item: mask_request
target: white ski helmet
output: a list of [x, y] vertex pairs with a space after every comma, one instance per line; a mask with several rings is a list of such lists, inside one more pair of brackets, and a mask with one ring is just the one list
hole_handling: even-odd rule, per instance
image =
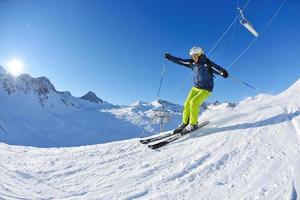
[[191, 48], [189, 54], [191, 56], [197, 54], [199, 55], [204, 54], [204, 50], [200, 47], [197, 47], [195, 46]]

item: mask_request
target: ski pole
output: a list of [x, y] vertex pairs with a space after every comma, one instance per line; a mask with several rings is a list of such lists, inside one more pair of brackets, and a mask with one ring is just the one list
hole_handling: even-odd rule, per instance
[[159, 99], [159, 97], [162, 84], [165, 73], [166, 65], [167, 60], [165, 58], [165, 60], [162, 73], [160, 82], [158, 91], [157, 96], [158, 101]]
[[246, 86], [255, 90], [256, 92], [257, 90], [258, 89], [245, 82], [231, 75], [228, 77], [235, 81]]

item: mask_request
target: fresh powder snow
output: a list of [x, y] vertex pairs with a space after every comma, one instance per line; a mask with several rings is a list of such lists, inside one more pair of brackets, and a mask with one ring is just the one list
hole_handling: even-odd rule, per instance
[[[0, 143], [0, 199], [153, 199], [281, 199], [297, 199], [300, 189], [300, 161], [299, 157], [300, 145], [300, 79], [287, 90], [277, 95], [262, 94], [254, 97], [250, 97], [233, 106], [229, 103], [215, 106], [209, 105], [199, 118], [199, 121], [209, 120], [210, 124], [199, 130], [157, 150], [151, 150], [145, 145], [139, 143], [140, 138], [131, 136], [131, 139], [95, 145], [79, 146], [67, 147], [39, 148], [33, 145], [26, 146], [22, 145], [18, 146], [10, 144], [4, 140], [9, 137], [13, 124], [7, 125], [6, 121], [10, 119], [5, 112], [12, 112], [11, 117], [16, 116], [14, 127], [24, 127], [25, 132], [18, 132], [20, 141], [25, 142], [24, 137], [32, 137], [28, 131], [32, 121], [24, 121], [23, 114], [30, 111], [25, 108], [21, 114], [16, 112], [13, 106], [21, 101], [32, 103], [31, 99], [12, 97], [2, 105], [9, 105], [6, 111], [1, 105], [0, 124], [0, 136], [2, 143]], [[133, 127], [144, 119], [133, 115], [125, 120], [125, 113], [133, 113], [134, 107], [143, 107], [147, 112], [153, 103], [138, 102], [130, 107], [115, 107], [105, 108], [102, 114], [110, 114], [116, 125], [116, 135], [123, 133], [128, 134], [129, 128], [118, 123], [128, 123]], [[46, 121], [42, 125], [47, 124], [59, 131], [57, 137], [64, 132], [64, 126], [58, 122], [58, 129], [56, 122]], [[70, 117], [77, 113], [72, 109], [66, 113], [67, 120], [77, 123], [76, 118]], [[40, 133], [32, 127], [32, 133], [38, 138], [44, 138], [45, 134], [41, 128]], [[107, 117], [94, 114], [94, 118], [100, 122]], [[45, 107], [38, 108], [30, 108], [34, 114]], [[97, 136], [100, 138], [109, 136], [104, 133]], [[80, 110], [81, 106], [76, 99], [76, 104]], [[57, 103], [53, 106], [59, 108], [58, 101], [52, 101]], [[63, 106], [62, 114], [67, 111]], [[108, 118], [104, 123], [111, 123]], [[1, 101], [7, 98], [2, 95]], [[55, 137], [51, 134], [49, 138]], [[80, 130], [82, 131], [86, 123]]]

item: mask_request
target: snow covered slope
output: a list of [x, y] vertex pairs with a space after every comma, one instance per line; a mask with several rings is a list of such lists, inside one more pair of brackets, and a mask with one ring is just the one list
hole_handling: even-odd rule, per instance
[[4, 199], [148, 199], [223, 199], [262, 199], [295, 200], [300, 192], [300, 161], [299, 157], [300, 149], [300, 79], [294, 85], [284, 92], [276, 96], [262, 95], [246, 99], [234, 107], [228, 106], [221, 106], [217, 109], [209, 109], [204, 112], [200, 120], [210, 119], [211, 123], [206, 127], [200, 130], [156, 151], [151, 150], [139, 143], [139, 138], [117, 142], [79, 147], [63, 148], [40, 148], [16, 146], [0, 143], [0, 197]]

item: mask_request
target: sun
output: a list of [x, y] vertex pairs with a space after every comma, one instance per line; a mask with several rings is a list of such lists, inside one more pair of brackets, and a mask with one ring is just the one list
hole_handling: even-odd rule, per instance
[[23, 71], [23, 65], [22, 61], [16, 58], [15, 58], [11, 60], [7, 63], [7, 68], [8, 72], [15, 76], [16, 76], [20, 75]]

